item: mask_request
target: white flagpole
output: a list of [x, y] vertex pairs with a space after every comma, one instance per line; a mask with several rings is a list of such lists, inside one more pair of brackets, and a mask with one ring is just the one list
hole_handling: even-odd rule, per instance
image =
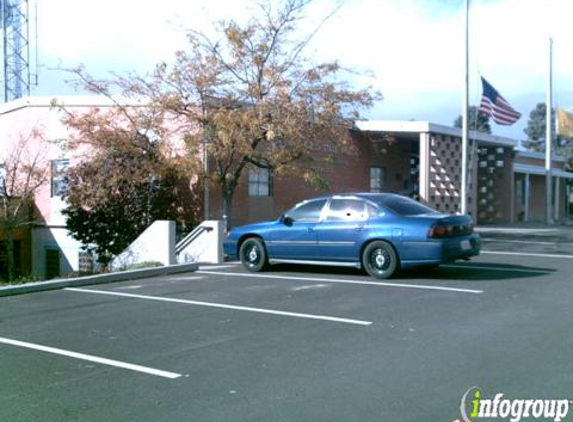
[[468, 125], [469, 91], [469, 27], [469, 0], [465, 0], [465, 23], [464, 28], [465, 34], [464, 69], [464, 80], [462, 112], [462, 147], [461, 180], [461, 187], [460, 191], [461, 201], [461, 213], [464, 214], [468, 213], [467, 206], [467, 193], [468, 149], [469, 128]]
[[551, 168], [552, 148], [553, 131], [552, 130], [552, 52], [553, 42], [552, 38], [549, 38], [549, 68], [548, 83], [546, 107], [546, 132], [545, 155], [546, 185], [546, 224], [552, 224], [553, 222], [551, 214], [552, 204], [552, 172]]

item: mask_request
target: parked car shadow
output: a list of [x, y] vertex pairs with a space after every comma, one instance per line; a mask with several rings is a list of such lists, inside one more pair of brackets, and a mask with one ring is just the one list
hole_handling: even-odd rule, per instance
[[[485, 281], [518, 279], [538, 277], [555, 273], [556, 269], [510, 264], [462, 262], [441, 265], [436, 267], [421, 267], [400, 270], [395, 276], [387, 280], [396, 282], [412, 280], [441, 281], [447, 280], [466, 281]], [[269, 267], [267, 272], [282, 272], [297, 273], [298, 277], [306, 274], [321, 275], [325, 278], [340, 276], [361, 276], [376, 282], [376, 279], [369, 276], [363, 270], [352, 268], [295, 264], [277, 264]]]
[[418, 268], [403, 270], [397, 275], [396, 279], [414, 279], [437, 280], [487, 281], [493, 280], [497, 281], [538, 277], [552, 274], [557, 271], [553, 268], [528, 266], [511, 264], [462, 262], [458, 263], [445, 264], [431, 269]]

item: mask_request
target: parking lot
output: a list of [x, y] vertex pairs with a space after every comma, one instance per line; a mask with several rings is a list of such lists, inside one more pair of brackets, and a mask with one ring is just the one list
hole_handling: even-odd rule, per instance
[[482, 233], [484, 253], [472, 261], [445, 265], [430, 271], [408, 271], [391, 280], [377, 281], [356, 270], [331, 269], [323, 267], [277, 266], [264, 273], [251, 274], [235, 263], [202, 267], [191, 273], [0, 298], [0, 421], [451, 421], [459, 418], [462, 393], [477, 385], [489, 397], [500, 391], [513, 398], [573, 398], [573, 246], [571, 230], [506, 231], [491, 229]]

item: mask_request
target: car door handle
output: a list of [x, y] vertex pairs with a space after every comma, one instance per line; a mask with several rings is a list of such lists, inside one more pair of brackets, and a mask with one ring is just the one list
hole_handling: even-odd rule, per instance
[[308, 227], [308, 232], [315, 232], [315, 229], [311, 227]]
[[358, 226], [354, 226], [354, 230], [357, 231], [362, 231], [364, 230], [364, 226], [362, 226], [356, 225]]

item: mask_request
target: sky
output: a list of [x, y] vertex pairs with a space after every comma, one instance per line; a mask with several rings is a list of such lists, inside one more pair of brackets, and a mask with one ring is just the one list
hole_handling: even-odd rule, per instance
[[[385, 98], [364, 113], [364, 117], [375, 120], [421, 120], [451, 126], [462, 110], [464, 35], [464, 0], [316, 0], [309, 7], [301, 28], [302, 32], [312, 31], [324, 17], [338, 6], [337, 12], [323, 24], [306, 51], [316, 62], [337, 60], [345, 67], [357, 70], [362, 76], [345, 74], [357, 87], [372, 86]], [[74, 88], [67, 81], [71, 76], [57, 69], [84, 65], [93, 76], [105, 78], [134, 71], [141, 74], [149, 73], [157, 62], [173, 60], [175, 50], [187, 48], [185, 33], [188, 28], [211, 33], [215, 21], [234, 19], [243, 23], [258, 9], [252, 0], [30, 0], [37, 5], [37, 38], [30, 41], [37, 51], [38, 85], [32, 88], [32, 95], [52, 96], [74, 94]], [[522, 140], [529, 113], [540, 102], [546, 102], [549, 73], [549, 39], [553, 39], [553, 105], [573, 111], [573, 26], [571, 22], [573, 7], [571, 0], [470, 0], [469, 51], [470, 104], [479, 104], [482, 92], [480, 75], [486, 78], [523, 117], [509, 128], [491, 123], [493, 134]]]

